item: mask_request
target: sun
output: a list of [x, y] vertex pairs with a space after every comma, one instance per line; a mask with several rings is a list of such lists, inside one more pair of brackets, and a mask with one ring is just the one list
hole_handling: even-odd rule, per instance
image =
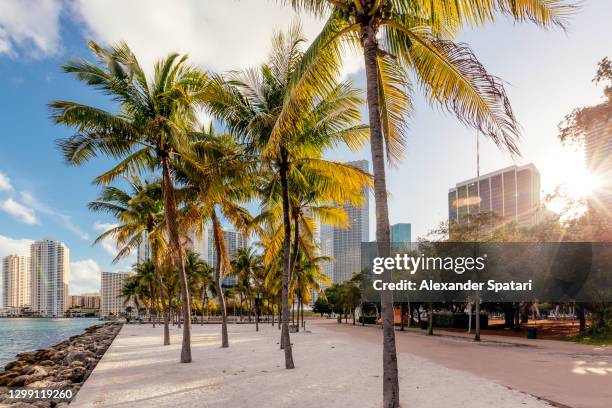
[[547, 161], [542, 164], [542, 189], [545, 195], [558, 192], [558, 196], [554, 198], [551, 202], [547, 203], [548, 208], [554, 212], [561, 213], [568, 210], [568, 207], [577, 207], [570, 210], [580, 213], [584, 211], [586, 206], [586, 201], [601, 187], [601, 181], [598, 176], [589, 172], [587, 168], [583, 149], [571, 148], [563, 148], [558, 151], [552, 153]]

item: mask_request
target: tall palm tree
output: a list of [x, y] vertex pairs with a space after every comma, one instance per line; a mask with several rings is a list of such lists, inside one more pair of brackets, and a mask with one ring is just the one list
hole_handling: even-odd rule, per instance
[[[291, 223], [289, 193], [289, 175], [293, 165], [301, 160], [307, 161], [313, 154], [317, 160], [321, 150], [341, 142], [347, 142], [351, 148], [360, 146], [367, 137], [367, 129], [359, 123], [360, 116], [358, 107], [361, 102], [358, 93], [347, 84], [337, 84], [339, 64], [332, 59], [323, 58], [308, 66], [307, 70], [300, 70], [304, 55], [300, 47], [304, 41], [299, 25], [293, 25], [287, 34], [278, 33], [274, 36], [272, 51], [267, 62], [259, 68], [230, 74], [226, 78], [216, 77], [208, 89], [207, 106], [210, 112], [224, 122], [230, 131], [247, 144], [249, 150], [261, 156], [261, 167], [266, 171], [277, 175], [279, 181], [284, 235], [283, 240], [282, 323], [281, 344], [285, 351], [285, 368], [292, 369], [294, 365], [288, 327], [289, 309], [289, 288], [291, 247]], [[332, 99], [336, 100], [336, 105], [341, 111], [337, 118], [330, 109], [318, 122], [312, 120], [319, 110], [324, 112]], [[326, 139], [331, 132], [336, 136]]]
[[109, 156], [120, 161], [116, 166], [95, 179], [99, 183], [108, 184], [118, 176], [132, 170], [144, 171], [162, 168], [162, 193], [169, 240], [170, 253], [178, 270], [181, 296], [184, 301], [183, 313], [184, 323], [180, 362], [191, 363], [191, 321], [190, 300], [177, 222], [177, 205], [174, 182], [171, 174], [174, 159], [183, 153], [188, 146], [186, 133], [196, 124], [196, 105], [207, 82], [206, 76], [187, 64], [187, 57], [171, 54], [156, 63], [150, 80], [140, 65], [135, 55], [124, 42], [106, 49], [93, 42], [89, 42], [89, 47], [97, 59], [97, 63], [81, 60], [69, 62], [63, 66], [64, 71], [107, 95], [119, 105], [119, 113], [112, 113], [96, 107], [68, 101], [56, 101], [50, 104], [53, 121], [76, 129], [74, 136], [58, 141], [66, 162], [72, 165], [80, 165], [98, 155]]
[[116, 243], [119, 249], [118, 253], [112, 262], [116, 262], [128, 255], [140, 245], [143, 239], [147, 240], [151, 249], [151, 258], [153, 262], [155, 275], [160, 296], [164, 322], [164, 345], [170, 345], [169, 324], [169, 313], [166, 301], [166, 291], [161, 272], [164, 254], [166, 250], [165, 226], [161, 193], [161, 186], [159, 182], [143, 182], [135, 175], [130, 180], [131, 192], [127, 192], [117, 187], [111, 186], [105, 186], [96, 200], [88, 204], [89, 210], [111, 214], [116, 218], [119, 224], [104, 232], [94, 240], [94, 244], [100, 243], [107, 238], [112, 238]]
[[184, 186], [180, 191], [182, 199], [186, 202], [183, 218], [183, 229], [195, 229], [199, 232], [206, 221], [211, 220], [216, 257], [215, 287], [222, 318], [222, 347], [229, 347], [226, 304], [222, 284], [223, 276], [231, 272], [231, 262], [220, 219], [220, 215], [227, 219], [240, 231], [247, 233], [252, 218], [249, 213], [241, 204], [248, 202], [255, 197], [258, 174], [254, 166], [256, 162], [245, 154], [244, 147], [235, 143], [234, 137], [228, 134], [218, 135], [212, 126], [205, 132], [191, 133], [191, 146], [189, 155], [185, 154], [176, 163], [176, 176]]
[[[406, 129], [405, 119], [411, 109], [410, 98], [411, 83], [408, 71], [414, 73], [417, 81], [430, 100], [454, 112], [462, 123], [475, 127], [498, 145], [513, 153], [519, 153], [516, 144], [518, 128], [503, 87], [498, 79], [488, 74], [467, 45], [452, 43], [452, 38], [465, 25], [477, 26], [493, 20], [500, 14], [508, 15], [518, 22], [529, 20], [542, 27], [563, 26], [564, 20], [572, 11], [572, 6], [562, 0], [489, 0], [475, 1], [419, 0], [411, 1], [389, 0], [284, 0], [298, 9], [307, 10], [318, 15], [329, 15], [326, 25], [307, 51], [303, 70], [324, 51], [323, 58], [328, 59], [330, 51], [340, 60], [342, 48], [347, 45], [363, 51], [366, 78], [376, 212], [376, 234], [379, 256], [387, 256], [390, 251], [390, 232], [385, 171], [385, 157], [392, 163], [402, 155]], [[382, 295], [383, 317], [383, 405], [387, 407], [399, 407], [399, 388], [393, 319], [393, 297], [385, 291]]]

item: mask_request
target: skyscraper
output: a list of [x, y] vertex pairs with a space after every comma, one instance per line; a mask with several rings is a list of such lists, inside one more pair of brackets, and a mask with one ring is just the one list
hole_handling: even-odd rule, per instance
[[586, 161], [589, 172], [599, 179], [600, 184], [589, 199], [589, 206], [592, 211], [609, 216], [612, 214], [612, 117], [607, 120], [600, 120], [594, 123], [586, 134], [585, 141], [585, 147]]
[[448, 199], [449, 222], [466, 223], [471, 215], [487, 212], [493, 213], [507, 221], [514, 221], [521, 225], [533, 225], [537, 220], [540, 203], [540, 173], [532, 163], [522, 166], [511, 166], [482, 176], [457, 183], [455, 187], [449, 190]]
[[407, 243], [411, 242], [411, 223], [398, 223], [391, 226], [391, 241], [399, 243]]
[[3, 302], [2, 307], [15, 310], [18, 314], [20, 308], [31, 305], [31, 282], [30, 257], [15, 255], [9, 255], [3, 259]]
[[[361, 243], [369, 241], [369, 193], [367, 189], [364, 192], [365, 199], [363, 206], [357, 207], [347, 204], [343, 205], [344, 210], [347, 212], [350, 224], [348, 228], [339, 228], [323, 224], [320, 230], [320, 243], [322, 256], [328, 256], [333, 258], [333, 262], [327, 262], [322, 265], [324, 273], [335, 283], [343, 282], [352, 279], [353, 273], [361, 271]], [[366, 172], [369, 172], [369, 163], [365, 160], [361, 160], [346, 163]]]
[[138, 245], [137, 252], [137, 263], [140, 263], [150, 259], [151, 258], [150, 247], [148, 237], [148, 232], [143, 230], [142, 234], [142, 238], [140, 244]]
[[[235, 231], [227, 229], [223, 229], [223, 235], [227, 248], [230, 259], [234, 258], [240, 248], [246, 248], [248, 243], [243, 235]], [[214, 268], [216, 267], [217, 259], [216, 248], [214, 242], [214, 234], [210, 229], [208, 232], [208, 254], [207, 263]], [[232, 286], [237, 284], [237, 277], [234, 276], [224, 277], [222, 284], [225, 286]]]
[[125, 297], [121, 295], [123, 287], [127, 278], [133, 274], [130, 272], [101, 272], [100, 312], [100, 317], [107, 317], [111, 315], [118, 316], [125, 313], [127, 307], [131, 307], [134, 308], [134, 304], [130, 301], [129, 303], [125, 303]]
[[30, 248], [31, 268], [31, 308], [33, 312], [48, 317], [58, 317], [62, 316], [69, 305], [68, 290], [69, 278], [69, 248], [63, 243], [58, 241], [48, 240], [34, 242]]

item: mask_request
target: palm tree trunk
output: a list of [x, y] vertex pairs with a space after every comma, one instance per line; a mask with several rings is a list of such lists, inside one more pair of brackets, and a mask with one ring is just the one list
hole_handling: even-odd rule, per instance
[[168, 156], [164, 155], [161, 159], [162, 163], [163, 177], [163, 189], [164, 207], [169, 237], [171, 252], [174, 256], [175, 264], [179, 272], [179, 279], [181, 295], [184, 305], [182, 309], [184, 318], [182, 346], [180, 359], [181, 363], [189, 363], [192, 361], [191, 350], [191, 312], [189, 292], [185, 270], [182, 250], [177, 225], [178, 216], [176, 206], [176, 200], [174, 188], [169, 169]]
[[219, 221], [215, 210], [213, 210], [212, 215], [213, 230], [217, 260], [215, 279], [215, 284], [219, 301], [222, 320], [222, 348], [228, 348], [229, 344], [227, 326], [227, 313], [225, 300], [222, 289], [221, 284], [222, 265], [221, 263], [223, 254], [225, 250], [225, 242]]
[[[379, 102], [379, 81], [377, 58], [378, 46], [374, 29], [369, 25], [362, 25], [361, 36], [363, 45], [367, 87], [367, 96], [370, 131], [370, 140], [374, 180], [374, 188], [376, 215], [376, 239], [378, 243], [378, 257], [387, 257], [390, 253], [390, 231], [386, 185], [384, 147]], [[398, 408], [400, 404], [399, 393], [399, 386], [393, 312], [393, 299], [391, 291], [383, 291], [381, 295], [383, 336], [383, 408]], [[385, 279], [390, 282], [390, 271], [385, 273]]]
[[288, 169], [288, 153], [284, 147], [281, 147], [281, 152], [280, 175], [282, 190], [282, 207], [284, 228], [283, 259], [282, 294], [282, 321], [281, 344], [284, 346], [285, 362], [286, 369], [294, 369], [294, 365], [288, 325], [289, 315], [289, 304], [288, 300], [289, 296], [290, 260], [291, 228], [288, 185], [287, 175]]
[[155, 264], [155, 272], [160, 294], [161, 300], [162, 311], [164, 320], [164, 334], [163, 345], [170, 345], [169, 323], [170, 317], [169, 313], [169, 309], [166, 304], [166, 299], [165, 288], [162, 277], [161, 272], [161, 266], [158, 264], [157, 259], [156, 250], [153, 245], [153, 257]]
[[291, 261], [290, 269], [289, 282], [292, 282], [292, 278], [297, 261], [299, 253], [299, 215], [297, 212], [293, 215], [294, 223], [293, 221], [294, 229], [293, 247], [292, 254], [293, 252], [293, 257]]

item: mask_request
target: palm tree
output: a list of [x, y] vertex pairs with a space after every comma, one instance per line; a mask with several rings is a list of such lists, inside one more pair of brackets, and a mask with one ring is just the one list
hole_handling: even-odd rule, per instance
[[[273, 40], [273, 49], [266, 63], [259, 68], [231, 74], [226, 78], [216, 77], [208, 89], [207, 107], [212, 114], [223, 121], [230, 131], [246, 143], [249, 150], [261, 156], [261, 166], [265, 171], [278, 177], [280, 188], [280, 206], [282, 210], [283, 230], [282, 326], [281, 343], [285, 351], [285, 368], [292, 369], [294, 365], [288, 327], [289, 311], [289, 289], [291, 262], [291, 223], [289, 189], [289, 179], [292, 168], [298, 161], [319, 160], [320, 151], [343, 141], [348, 143], [350, 147], [359, 147], [367, 137], [367, 129], [359, 123], [359, 95], [349, 84], [337, 84], [339, 64], [332, 59], [321, 59], [304, 70], [300, 70], [304, 55], [300, 47], [304, 41], [298, 25], [294, 25], [287, 34], [277, 33]], [[326, 109], [332, 98], [341, 112], [338, 117]], [[319, 111], [328, 113], [320, 116], [321, 121], [313, 121]], [[325, 79], [314, 81], [315, 77]], [[324, 167], [321, 161], [319, 167]]]
[[109, 156], [120, 161], [116, 166], [95, 179], [99, 183], [108, 184], [118, 176], [132, 170], [144, 171], [162, 167], [162, 193], [169, 240], [170, 253], [178, 270], [181, 296], [184, 301], [183, 315], [184, 319], [183, 337], [180, 361], [185, 364], [191, 362], [191, 321], [190, 300], [179, 233], [177, 223], [177, 204], [174, 184], [171, 174], [173, 162], [189, 145], [186, 134], [195, 124], [196, 105], [207, 82], [206, 76], [196, 69], [187, 65], [186, 56], [171, 54], [156, 63], [152, 77], [148, 78], [132, 51], [124, 42], [106, 49], [91, 41], [88, 45], [97, 59], [97, 64], [85, 60], [71, 61], [63, 66], [64, 71], [109, 96], [120, 108], [120, 113], [112, 113], [99, 108], [74, 102], [56, 101], [50, 104], [53, 120], [58, 124], [62, 124], [76, 129], [74, 136], [58, 141], [66, 162], [72, 165], [80, 165], [98, 155]]
[[253, 199], [257, 191], [255, 179], [258, 177], [254, 167], [255, 161], [248, 158], [242, 146], [236, 144], [233, 135], [217, 135], [211, 125], [207, 132], [198, 132], [191, 135], [190, 155], [184, 154], [176, 164], [176, 177], [185, 185], [180, 193], [186, 203], [183, 219], [184, 223], [183, 228], [200, 229], [204, 222], [211, 220], [216, 256], [215, 291], [218, 298], [222, 319], [222, 347], [229, 347], [227, 324], [227, 314], [224, 294], [221, 286], [223, 276], [231, 272], [230, 258], [219, 216], [224, 216], [240, 231], [247, 233], [252, 218], [247, 210], [240, 205]]
[[140, 309], [140, 303], [143, 297], [143, 287], [137, 276], [131, 276], [126, 279], [121, 290], [121, 296], [124, 298], [123, 305], [126, 306], [126, 314], [130, 315], [133, 309], [132, 304], [135, 306], [137, 311], [141, 310]]
[[301, 325], [303, 326], [304, 319], [303, 304], [311, 301], [313, 293], [323, 295], [323, 285], [329, 285], [331, 281], [323, 272], [320, 263], [332, 261], [329, 257], [314, 257], [310, 258], [300, 251], [295, 259], [294, 268], [292, 275], [292, 288], [297, 298], [298, 310], [298, 332], [300, 325], [300, 308], [301, 310]]
[[[258, 278], [261, 274], [259, 272], [263, 267], [261, 257], [255, 253], [251, 247], [247, 247], [245, 248], [240, 248], [231, 262], [232, 266], [231, 275], [237, 277], [237, 286], [241, 298], [245, 298], [253, 305], [255, 302], [256, 297], [260, 290], [258, 283]], [[256, 329], [258, 332], [257, 314], [257, 310], [253, 310], [256, 314]]]
[[162, 256], [166, 252], [165, 227], [160, 182], [142, 182], [137, 176], [132, 176], [130, 181], [131, 193], [112, 186], [105, 186], [96, 200], [88, 204], [88, 208], [93, 211], [111, 214], [119, 221], [119, 225], [115, 226], [104, 232], [94, 240], [94, 244], [100, 243], [107, 238], [113, 238], [119, 248], [118, 254], [112, 262], [116, 262], [128, 255], [140, 245], [143, 239], [147, 240], [151, 249], [155, 275], [161, 299], [161, 304], [164, 317], [164, 345], [170, 345], [169, 324], [169, 313], [166, 301], [166, 290], [161, 273], [162, 265]]
[[[155, 287], [157, 283], [155, 266], [153, 262], [149, 260], [135, 264], [133, 267], [136, 279], [140, 288], [142, 302], [144, 302], [148, 312], [149, 318], [151, 320], [152, 310], [155, 306], [157, 297], [156, 294]], [[153, 327], [155, 327], [155, 323], [153, 323]]]
[[[206, 293], [213, 281], [212, 276], [212, 268], [204, 261], [200, 257], [197, 253], [190, 250], [187, 250], [185, 254], [185, 268], [187, 276], [190, 293], [195, 294], [199, 294], [199, 299], [204, 303], [206, 297]], [[202, 307], [202, 317], [203, 315], [203, 305]]]
[[[319, 15], [328, 13], [329, 17], [322, 31], [306, 53], [305, 66], [320, 58], [328, 59], [331, 51], [340, 60], [342, 47], [348, 45], [363, 50], [367, 89], [367, 98], [371, 138], [370, 142], [374, 176], [376, 215], [376, 234], [379, 256], [387, 256], [390, 252], [390, 234], [385, 171], [385, 157], [392, 162], [401, 158], [406, 130], [405, 119], [411, 108], [410, 99], [411, 83], [407, 72], [411, 70], [429, 99], [454, 112], [462, 123], [475, 127], [498, 145], [513, 153], [519, 153], [516, 144], [518, 128], [503, 87], [498, 79], [488, 74], [467, 45], [451, 42], [452, 38], [464, 25], [479, 25], [492, 20], [499, 14], [508, 15], [519, 22], [529, 20], [542, 27], [561, 26], [573, 7], [560, 0], [494, 0], [472, 1], [425, 0], [415, 1], [378, 0], [284, 0], [298, 9], [304, 9]], [[382, 295], [383, 319], [383, 405], [387, 407], [399, 407], [399, 387], [393, 318], [393, 295], [384, 291]]]

